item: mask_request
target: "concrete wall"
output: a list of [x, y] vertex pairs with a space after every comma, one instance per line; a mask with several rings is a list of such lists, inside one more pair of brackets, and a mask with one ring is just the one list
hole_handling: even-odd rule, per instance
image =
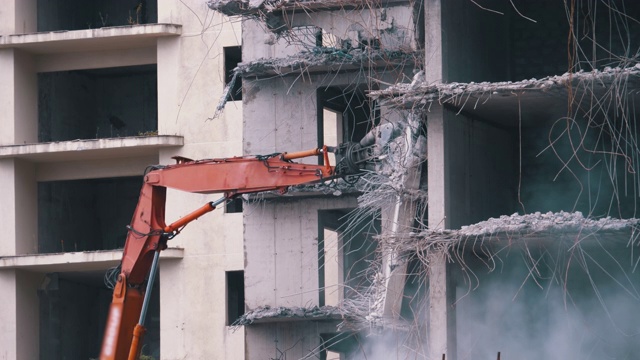
[[295, 199], [261, 202], [246, 204], [244, 209], [245, 249], [245, 287], [246, 305], [248, 309], [255, 309], [261, 306], [298, 306], [309, 307], [319, 304], [318, 257], [318, 229], [319, 223], [318, 210], [349, 208], [355, 206], [355, 199], [351, 197], [342, 197], [338, 198]]
[[[243, 101], [244, 125], [244, 154], [267, 154], [280, 151], [294, 151], [312, 148], [318, 145], [318, 135], [323, 132], [319, 128], [318, 117], [317, 91], [321, 93], [330, 87], [337, 91], [335, 97], [345, 97], [343, 105], [354, 106], [356, 112], [368, 111], [369, 103], [362, 107], [363, 102], [353, 100], [347, 93], [360, 84], [366, 91], [366, 85], [359, 82], [363, 80], [359, 73], [341, 73], [328, 77], [324, 75], [310, 75], [306, 81], [301, 81], [295, 76], [288, 76], [280, 78], [276, 81], [252, 80], [243, 80], [244, 92]], [[391, 82], [401, 77], [403, 73], [387, 72], [379, 75], [382, 81]], [[408, 67], [401, 70], [407, 73], [412, 70]], [[338, 91], [344, 88], [344, 94]], [[363, 118], [358, 114], [359, 119]]]
[[[223, 90], [225, 77], [223, 47], [240, 45], [241, 39], [240, 23], [231, 21], [209, 10], [205, 2], [197, 0], [180, 1], [171, 0], [158, 2], [158, 21], [162, 23], [178, 23], [183, 25], [181, 37], [158, 40], [158, 129], [161, 134], [184, 135], [185, 146], [172, 150], [161, 150], [160, 163], [173, 163], [171, 156], [179, 155], [196, 159], [237, 156], [242, 154], [242, 107], [240, 102], [228, 102], [221, 117], [211, 120]], [[163, 262], [160, 268], [161, 289], [160, 318], [161, 353], [163, 359], [244, 359], [244, 330], [232, 331], [226, 325], [225, 271], [243, 270], [242, 227], [242, 213], [225, 214], [221, 208], [191, 224], [168, 245], [184, 247], [184, 259]], [[166, 220], [174, 221], [220, 195], [191, 194], [168, 190]]]
[[287, 32], [278, 36], [265, 32], [265, 25], [252, 19], [244, 19], [243, 24], [245, 43], [254, 44], [243, 49], [243, 61], [247, 62], [259, 59], [282, 58], [293, 55], [305, 50], [310, 52], [317, 45], [316, 38], [317, 32], [325, 33], [337, 38], [337, 44], [324, 44], [322, 46], [342, 48], [345, 40], [351, 47], [356, 48], [364, 47], [374, 43], [373, 39], [377, 40], [380, 49], [389, 50], [402, 50], [409, 51], [417, 48], [415, 36], [415, 26], [411, 8], [404, 4], [400, 6], [391, 6], [383, 8], [369, 8], [353, 10], [341, 10], [314, 12], [312, 16], [293, 16], [285, 21], [290, 21]]
[[335, 323], [329, 322], [304, 321], [292, 323], [283, 323], [261, 324], [252, 325], [246, 329], [248, 342], [244, 359], [250, 360], [267, 359], [301, 359], [309, 356], [312, 358], [320, 358], [320, 354], [322, 338], [318, 335], [321, 333], [330, 333], [335, 331]]

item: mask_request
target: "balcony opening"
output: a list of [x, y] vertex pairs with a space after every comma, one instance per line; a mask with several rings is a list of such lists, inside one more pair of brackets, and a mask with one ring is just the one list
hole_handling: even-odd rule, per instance
[[227, 325], [231, 325], [243, 315], [245, 311], [244, 284], [244, 271], [226, 271], [227, 311]]
[[121, 0], [117, 1], [101, 0], [88, 1], [84, 0], [37, 0], [37, 28], [38, 32], [91, 29], [106, 27], [148, 24], [157, 23], [157, 0]]
[[380, 232], [380, 222], [378, 217], [366, 215], [354, 220], [349, 216], [350, 209], [319, 210], [318, 256], [319, 262], [319, 301], [321, 306], [327, 305], [338, 306], [346, 298], [357, 296], [358, 289], [362, 289], [370, 284], [369, 264], [374, 258], [377, 242], [372, 238]]
[[38, 253], [49, 253], [106, 250], [123, 248], [127, 234], [127, 227], [138, 200], [142, 179], [137, 177], [41, 182], [38, 183]]
[[[447, 57], [444, 82], [519, 81], [534, 78], [538, 79], [548, 76], [561, 75], [568, 72], [588, 71], [627, 64], [635, 57], [640, 46], [638, 14], [640, 14], [640, 3], [635, 1], [618, 2], [611, 6], [594, 1], [576, 2], [573, 11], [573, 33], [576, 38], [569, 43], [571, 8], [561, 1], [551, 0], [532, 1], [514, 0], [515, 1], [491, 4], [490, 11], [470, 3], [461, 4], [458, 0], [443, 2], [442, 13], [442, 29], [446, 35], [444, 42]], [[575, 44], [576, 52], [570, 51]]]
[[158, 127], [157, 98], [157, 65], [143, 65], [137, 66], [42, 73], [38, 74], [38, 142], [65, 141], [79, 139], [94, 139], [157, 134]]
[[[224, 57], [225, 69], [224, 67], [225, 75], [225, 85], [229, 85], [233, 81], [234, 77], [233, 71], [238, 65], [242, 60], [242, 50], [241, 46], [234, 46], [232, 47], [224, 47]], [[232, 87], [228, 97], [227, 101], [235, 101], [242, 100], [242, 82], [241, 78], [237, 77], [231, 86]]]
[[[318, 122], [318, 146], [326, 145], [330, 146], [334, 146], [344, 142], [352, 141], [357, 142], [361, 140], [367, 132], [379, 123], [379, 112], [376, 107], [374, 102], [370, 101], [366, 96], [364, 87], [347, 88], [333, 87], [322, 88], [317, 90]], [[330, 161], [336, 161], [330, 157]]]
[[[104, 281], [104, 271], [88, 271], [84, 272], [72, 272], [50, 273], [45, 276], [38, 290], [39, 305], [40, 339], [40, 359], [89, 359], [98, 358], [99, 354], [112, 295], [112, 290], [106, 287]], [[160, 342], [159, 293], [159, 281], [156, 282], [152, 293], [151, 300], [145, 323], [147, 329], [144, 339], [143, 354], [151, 356], [155, 359], [160, 359]]]

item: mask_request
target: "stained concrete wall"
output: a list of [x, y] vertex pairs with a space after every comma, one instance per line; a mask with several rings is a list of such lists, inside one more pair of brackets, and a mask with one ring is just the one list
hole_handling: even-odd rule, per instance
[[245, 204], [244, 216], [245, 242], [245, 287], [246, 305], [249, 310], [264, 306], [300, 306], [307, 307], [319, 305], [318, 254], [318, 233], [319, 219], [318, 210], [340, 209], [356, 206], [354, 197], [340, 197], [338, 198], [295, 199]]
[[[267, 154], [280, 151], [294, 151], [312, 148], [318, 145], [318, 137], [322, 132], [319, 122], [317, 91], [320, 95], [330, 87], [345, 90], [344, 94], [353, 89], [362, 79], [358, 73], [341, 73], [334, 76], [318, 75], [310, 75], [307, 81], [300, 81], [294, 76], [288, 76], [280, 78], [276, 81], [266, 81], [260, 80], [254, 81], [244, 80], [245, 86], [243, 101], [243, 110], [245, 119], [244, 128], [244, 154]], [[387, 72], [379, 74], [382, 81], [391, 82], [402, 76], [402, 73]], [[363, 104], [347, 97], [344, 105], [356, 106]], [[402, 71], [411, 72], [410, 66]], [[338, 92], [336, 96], [341, 97], [343, 93]], [[361, 112], [363, 106], [354, 111]], [[363, 119], [359, 116], [351, 118]]]
[[[316, 37], [317, 31], [326, 33], [336, 37], [339, 42], [335, 45], [322, 44], [325, 46], [363, 48], [368, 45], [389, 51], [400, 50], [409, 51], [417, 48], [415, 32], [416, 27], [411, 7], [404, 4], [400, 6], [390, 6], [383, 8], [370, 8], [351, 10], [344, 9], [340, 10], [315, 12], [310, 16], [293, 16], [285, 21], [290, 21], [289, 28], [285, 35], [277, 36], [273, 34], [265, 33], [265, 25], [252, 19], [243, 19], [243, 33], [245, 43], [252, 43], [252, 47], [246, 47], [243, 52], [243, 62], [251, 61], [259, 59], [282, 58], [293, 55], [305, 50], [310, 51], [318, 45]], [[348, 46], [342, 42], [349, 42]]]
[[311, 354], [311, 358], [320, 358], [320, 353], [322, 349], [322, 339], [318, 334], [335, 332], [335, 323], [329, 322], [307, 321], [288, 323], [256, 324], [247, 328], [246, 332], [248, 341], [245, 355], [245, 359], [249, 360], [270, 358], [277, 359], [303, 359]]
[[[228, 102], [220, 118], [211, 119], [222, 93], [225, 80], [223, 46], [239, 46], [241, 39], [240, 23], [231, 21], [208, 9], [205, 2], [198, 0], [171, 0], [158, 2], [158, 22], [182, 24], [182, 37], [158, 40], [158, 129], [161, 134], [184, 135], [185, 146], [160, 152], [160, 163], [175, 163], [170, 157], [178, 155], [196, 159], [237, 156], [242, 154], [242, 107], [240, 102]], [[179, 236], [170, 241], [169, 245], [185, 248], [183, 260], [162, 262], [160, 269], [161, 288], [160, 321], [161, 352], [163, 359], [200, 358], [205, 359], [244, 359], [244, 330], [232, 331], [226, 324], [225, 271], [243, 270], [242, 225], [242, 213], [225, 214], [221, 208], [188, 225]], [[219, 195], [191, 194], [168, 190], [166, 218], [168, 222], [174, 221], [209, 201], [217, 199]]]

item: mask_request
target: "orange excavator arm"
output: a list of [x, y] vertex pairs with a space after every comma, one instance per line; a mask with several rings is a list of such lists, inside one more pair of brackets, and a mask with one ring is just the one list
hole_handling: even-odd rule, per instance
[[[144, 175], [144, 182], [128, 233], [124, 249], [120, 272], [115, 285], [101, 351], [101, 359], [138, 359], [144, 331], [144, 323], [151, 287], [154, 281], [160, 251], [167, 247], [166, 243], [190, 222], [215, 209], [217, 205], [237, 195], [267, 191], [285, 192], [290, 186], [320, 182], [341, 176], [329, 163], [328, 156], [329, 149], [325, 147], [296, 153], [216, 159], [194, 161], [182, 158], [174, 165], [156, 167]], [[165, 224], [165, 209], [166, 187], [194, 193], [224, 193], [224, 197], [217, 201], [208, 203], [169, 225]], [[314, 165], [294, 163], [295, 158], [323, 155], [325, 165]]]

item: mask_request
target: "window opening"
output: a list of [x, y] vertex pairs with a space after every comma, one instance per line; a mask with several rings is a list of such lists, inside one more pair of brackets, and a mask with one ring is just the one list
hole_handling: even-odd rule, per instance
[[243, 204], [242, 197], [238, 196], [230, 200], [225, 203], [225, 213], [242, 213], [243, 209]]
[[[238, 65], [242, 60], [242, 53], [241, 46], [234, 46], [232, 47], [224, 47], [225, 77], [225, 85], [229, 85], [233, 79], [233, 71]], [[231, 101], [242, 100], [242, 82], [240, 78], [236, 77], [235, 81], [232, 85], [232, 88], [230, 92], [227, 101]]]
[[319, 210], [318, 238], [319, 288], [319, 302], [321, 306], [328, 305], [337, 306], [346, 298], [354, 296], [358, 290], [370, 284], [368, 271], [370, 262], [373, 258], [377, 243], [373, 238], [380, 232], [380, 221], [378, 215], [365, 215], [355, 221], [349, 217], [350, 209]]
[[[358, 142], [374, 127], [379, 123], [379, 112], [376, 108], [375, 103], [369, 100], [365, 93], [366, 87], [347, 88], [335, 87], [322, 88], [317, 90], [318, 118], [318, 146], [326, 145], [336, 145], [342, 143], [351, 141]], [[323, 159], [319, 156], [319, 162], [322, 163]], [[330, 161], [335, 160], [330, 158]]]
[[227, 325], [231, 325], [243, 315], [245, 311], [244, 282], [244, 271], [227, 271], [226, 274], [227, 307]]

